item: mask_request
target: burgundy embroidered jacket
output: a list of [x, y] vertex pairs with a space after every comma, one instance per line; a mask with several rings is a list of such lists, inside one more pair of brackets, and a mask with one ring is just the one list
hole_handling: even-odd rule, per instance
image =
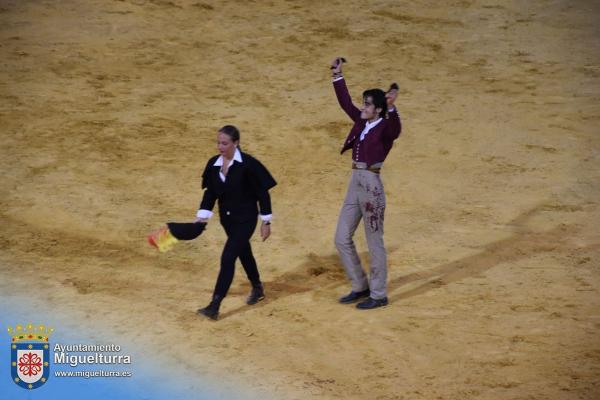
[[391, 149], [395, 139], [399, 137], [401, 130], [401, 122], [397, 110], [388, 113], [388, 118], [383, 120], [369, 131], [362, 142], [360, 140], [361, 133], [365, 127], [367, 121], [360, 118], [361, 111], [353, 104], [344, 79], [333, 82], [333, 84], [339, 104], [349, 117], [354, 121], [354, 125], [349, 133], [341, 151], [341, 154], [353, 147], [353, 161], [361, 161], [366, 162], [368, 166], [378, 163], [383, 162]]

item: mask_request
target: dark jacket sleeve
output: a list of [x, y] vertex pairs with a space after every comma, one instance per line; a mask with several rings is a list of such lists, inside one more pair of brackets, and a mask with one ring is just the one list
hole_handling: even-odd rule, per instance
[[359, 109], [353, 104], [344, 79], [341, 79], [334, 82], [333, 83], [337, 99], [341, 107], [353, 121], [359, 120], [361, 113]]
[[383, 136], [387, 141], [392, 142], [400, 136], [401, 130], [401, 121], [397, 109], [392, 112], [388, 112], [388, 118], [386, 121], [386, 126], [383, 132]]
[[255, 193], [259, 202], [260, 212], [261, 215], [267, 215], [272, 214], [270, 195], [268, 191], [275, 186], [277, 183], [265, 166], [256, 159], [251, 159], [250, 166], [250, 170], [251, 178]]
[[260, 214], [263, 215], [268, 215], [272, 214], [271, 204], [271, 200], [269, 192], [266, 190], [264, 190], [257, 193], [260, 210]]
[[206, 166], [202, 175], [202, 188], [206, 190], [204, 190], [203, 197], [200, 204], [199, 209], [204, 209], [210, 211], [214, 208], [215, 203], [217, 199], [217, 195], [213, 187], [212, 182], [210, 175], [210, 171], [216, 159], [213, 156], [208, 162]]

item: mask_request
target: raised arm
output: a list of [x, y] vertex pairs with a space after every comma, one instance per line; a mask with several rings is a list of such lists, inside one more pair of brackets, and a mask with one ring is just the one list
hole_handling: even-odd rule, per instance
[[389, 141], [393, 141], [398, 138], [401, 132], [401, 121], [397, 110], [395, 106], [395, 102], [399, 89], [397, 84], [393, 83], [390, 88], [386, 94], [386, 98], [388, 110], [388, 117], [386, 127], [383, 133], [384, 137]]
[[389, 141], [393, 141], [398, 138], [401, 132], [401, 123], [400, 118], [398, 112], [395, 108], [391, 110], [389, 107], [388, 112], [388, 117], [386, 127], [383, 133], [384, 137]]
[[333, 76], [333, 84], [337, 99], [341, 107], [352, 120], [356, 121], [360, 119], [360, 110], [353, 104], [344, 79], [342, 75], [342, 58], [336, 58], [332, 63], [331, 68]]

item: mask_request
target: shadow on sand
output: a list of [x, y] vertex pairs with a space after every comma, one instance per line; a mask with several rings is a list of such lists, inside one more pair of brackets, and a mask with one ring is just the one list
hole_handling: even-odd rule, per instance
[[[541, 211], [551, 211], [543, 203], [517, 216], [507, 224], [514, 231], [510, 237], [484, 245], [479, 253], [457, 260], [439, 265], [427, 270], [413, 273], [394, 279], [388, 283], [388, 291], [393, 294], [389, 296], [390, 303], [420, 295], [429, 291], [466, 278], [479, 275], [502, 263], [512, 263], [539, 253], [550, 252], [566, 253], [575, 250], [568, 240], [579, 232], [579, 226], [572, 224], [560, 224], [551, 229], [540, 232], [534, 231], [526, 226], [531, 217]], [[291, 271], [284, 274], [272, 281], [264, 282], [268, 297], [264, 301], [253, 306], [243, 306], [220, 315], [222, 319], [233, 315], [261, 307], [291, 295], [314, 290], [333, 290], [342, 285], [350, 286], [337, 254], [322, 256], [311, 253], [304, 262]], [[249, 286], [232, 290], [232, 294], [242, 295], [249, 291]], [[404, 286], [417, 281], [425, 281], [411, 290], [401, 290]], [[577, 249], [584, 251], [600, 248], [600, 242]], [[362, 260], [368, 258], [368, 251], [360, 254]], [[390, 247], [389, 252], [397, 250]]]

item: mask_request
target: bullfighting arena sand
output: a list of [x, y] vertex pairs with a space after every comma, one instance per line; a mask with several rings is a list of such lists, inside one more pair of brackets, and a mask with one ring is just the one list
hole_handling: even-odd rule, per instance
[[[206, 0], [52, 1], [1, 1], [0, 6], [0, 247], [0, 291], [25, 294], [64, 315], [78, 316], [83, 324], [135, 337], [136, 342], [152, 347], [156, 360], [286, 399], [600, 399], [600, 151], [600, 3], [591, 1], [493, 1], [489, 0], [423, 1], [210, 1]], [[345, 76], [355, 102], [365, 88], [400, 84], [398, 103], [404, 128], [382, 170], [387, 197], [385, 237], [389, 258], [389, 307], [361, 312], [336, 300], [350, 289], [333, 243], [336, 220], [350, 174], [349, 157], [338, 152], [351, 124], [335, 100], [328, 67], [333, 56], [346, 56]], [[239, 126], [244, 150], [264, 161], [280, 184], [272, 190], [274, 216], [271, 239], [262, 243], [257, 233], [252, 241], [268, 298], [252, 308], [243, 303], [250, 288], [240, 267], [218, 323], [197, 316], [194, 311], [210, 299], [225, 236], [215, 217], [202, 237], [161, 255], [146, 243], [146, 235], [168, 220], [192, 221], [201, 197], [200, 176], [207, 159], [216, 153], [216, 130], [227, 123]], [[369, 264], [362, 226], [355, 237], [362, 258]]]

